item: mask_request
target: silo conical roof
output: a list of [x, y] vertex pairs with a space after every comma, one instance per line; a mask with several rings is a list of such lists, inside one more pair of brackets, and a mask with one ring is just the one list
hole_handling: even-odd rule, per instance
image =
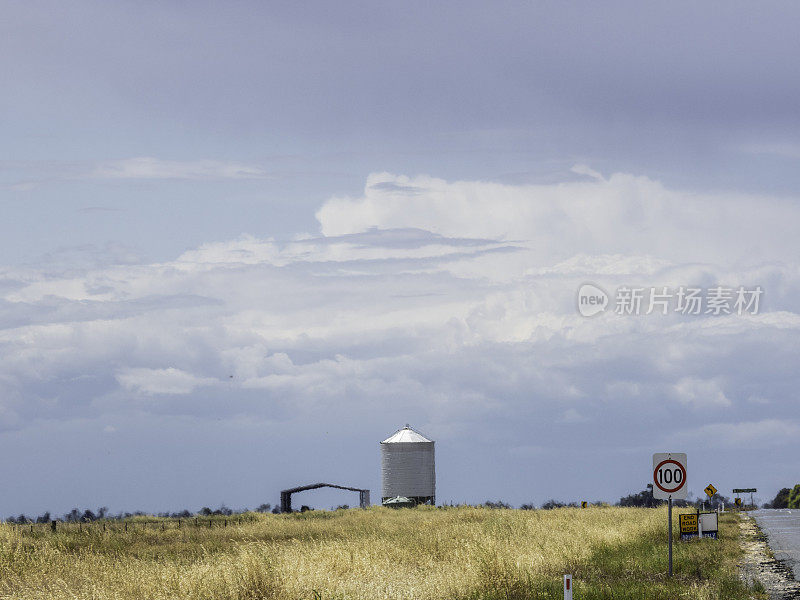
[[381, 442], [382, 444], [395, 443], [434, 443], [413, 429], [407, 424], [405, 427], [399, 430], [391, 436]]

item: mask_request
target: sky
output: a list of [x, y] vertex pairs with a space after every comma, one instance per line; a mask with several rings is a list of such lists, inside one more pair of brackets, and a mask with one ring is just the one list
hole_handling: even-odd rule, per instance
[[[709, 482], [729, 497], [733, 487], [757, 487], [761, 502], [800, 480], [800, 408], [796, 399], [800, 329], [800, 68], [799, 7], [791, 2], [741, 3], [371, 2], [4, 2], [0, 30], [0, 476], [0, 515], [62, 513], [76, 507], [155, 511], [277, 504], [280, 489], [321, 481], [371, 489], [373, 501], [380, 497], [380, 441], [408, 423], [436, 442], [438, 502], [615, 500], [650, 483], [654, 452], [687, 452], [689, 489], [697, 497]], [[605, 310], [589, 318], [579, 313], [578, 289], [589, 283], [609, 297]], [[316, 491], [293, 501], [324, 508], [358, 501], [345, 491]], [[701, 290], [701, 314], [681, 312], [678, 291]], [[730, 290], [727, 311], [707, 312], [713, 289]], [[644, 290], [640, 315], [624, 308], [625, 290]], [[758, 307], [735, 306], [738, 290], [760, 291]], [[669, 298], [666, 314], [648, 308], [653, 289]]]

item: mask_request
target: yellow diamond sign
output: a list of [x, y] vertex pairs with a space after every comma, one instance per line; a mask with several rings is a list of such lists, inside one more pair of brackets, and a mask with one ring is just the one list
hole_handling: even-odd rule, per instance
[[709, 498], [713, 497], [717, 490], [713, 485], [714, 484], [709, 484], [704, 490], [709, 497]]

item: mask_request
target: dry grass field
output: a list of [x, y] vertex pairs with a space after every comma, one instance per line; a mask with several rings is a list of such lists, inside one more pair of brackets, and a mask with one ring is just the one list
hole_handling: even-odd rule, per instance
[[45, 527], [33, 530], [0, 524], [0, 598], [74, 600], [148, 599], [235, 600], [277, 599], [332, 600], [420, 599], [509, 600], [528, 598], [561, 598], [561, 576], [568, 571], [575, 576], [575, 599], [740, 599], [757, 597], [737, 580], [736, 567], [739, 551], [736, 515], [724, 515], [720, 540], [675, 544], [675, 578], [666, 578], [665, 509], [601, 508], [526, 511], [462, 507], [445, 508], [346, 510], [285, 515], [248, 515], [245, 523], [201, 527], [164, 519], [163, 525], [131, 526], [125, 533], [118, 524], [95, 524], [78, 532], [76, 525], [62, 526], [55, 534]]

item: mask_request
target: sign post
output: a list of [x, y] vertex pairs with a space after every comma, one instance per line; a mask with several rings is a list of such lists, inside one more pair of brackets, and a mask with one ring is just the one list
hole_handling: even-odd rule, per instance
[[732, 490], [734, 494], [745, 493], [750, 493], [751, 499], [751, 506], [755, 507], [753, 497], [753, 493], [754, 493], [758, 492], [756, 488], [738, 488]]
[[687, 474], [686, 470], [687, 458], [685, 453], [654, 453], [653, 458], [653, 499], [663, 499], [668, 500], [668, 576], [672, 576], [673, 572], [672, 557], [672, 511], [673, 499], [685, 499], [687, 495]]

